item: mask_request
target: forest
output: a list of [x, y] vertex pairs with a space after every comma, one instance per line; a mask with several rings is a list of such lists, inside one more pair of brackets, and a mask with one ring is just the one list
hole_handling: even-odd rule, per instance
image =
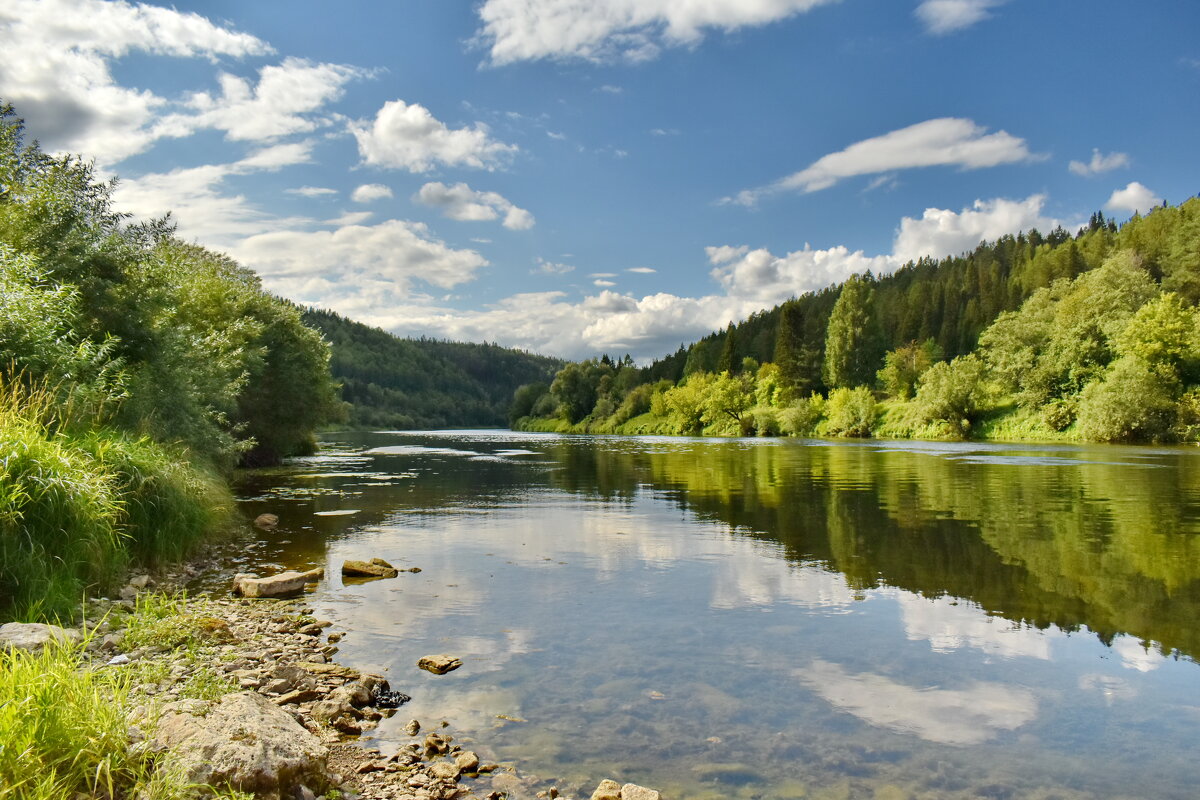
[[402, 429], [499, 426], [506, 423], [506, 413], [515, 390], [523, 384], [549, 381], [566, 362], [498, 345], [402, 338], [323, 309], [305, 309], [303, 323], [322, 333], [332, 346], [331, 372], [341, 386], [341, 397], [347, 404], [347, 426], [360, 429]]
[[264, 291], [255, 275], [227, 257], [177, 238], [169, 219], [134, 224], [112, 206], [113, 183], [97, 179], [91, 164], [73, 156], [52, 156], [25, 140], [23, 124], [10, 105], [0, 108], [0, 342], [0, 617], [54, 617], [77, 605], [85, 587], [108, 586], [132, 564], [179, 559], [192, 544], [231, 524], [234, 505], [225, 481], [235, 466], [268, 464], [315, 449], [315, 430], [339, 419], [344, 409], [329, 371], [330, 348], [318, 332], [304, 325], [298, 308]]
[[1013, 439], [1125, 442], [1197, 441], [1200, 427], [1200, 198], [1173, 207], [1165, 204], [1118, 226], [1099, 211], [1074, 235], [1059, 227], [1045, 236], [1034, 229], [980, 244], [973, 252], [940, 260], [922, 259], [885, 276], [856, 275], [841, 284], [803, 295], [713, 334], [645, 367], [606, 356], [566, 365], [550, 382], [519, 387], [510, 406], [510, 424], [521, 429], [567, 432]]

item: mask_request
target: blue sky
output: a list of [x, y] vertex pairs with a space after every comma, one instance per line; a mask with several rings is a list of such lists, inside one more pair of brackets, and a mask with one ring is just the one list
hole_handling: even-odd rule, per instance
[[911, 258], [955, 254], [1010, 231], [1078, 225], [1098, 209], [1121, 220], [1164, 200], [1175, 204], [1200, 191], [1200, 162], [1193, 153], [1200, 115], [1200, 3], [1002, 0], [404, 0], [389, 3], [213, 0], [160, 6], [98, 0], [8, 0], [0, 9], [0, 98], [13, 103], [44, 147], [92, 157], [103, 174], [120, 176], [119, 207], [143, 218], [173, 211], [181, 236], [229, 253], [259, 273], [271, 291], [403, 334], [495, 342], [575, 358], [607, 352], [650, 359], [757, 310], [867, 269], [887, 273]]

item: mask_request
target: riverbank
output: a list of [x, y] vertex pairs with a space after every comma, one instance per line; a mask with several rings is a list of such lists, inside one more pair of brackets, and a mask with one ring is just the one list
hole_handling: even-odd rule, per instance
[[[490, 761], [487, 747], [456, 736], [443, 720], [410, 720], [403, 729], [409, 738], [390, 753], [357, 742], [384, 718], [403, 712], [404, 686], [335, 662], [338, 641], [350, 634], [314, 617], [303, 597], [285, 599], [188, 596], [180, 587], [215, 567], [203, 562], [158, 575], [134, 575], [114, 599], [93, 598], [80, 607], [76, 628], [19, 624], [0, 627], [0, 697], [0, 792], [0, 797], [25, 800], [106, 795], [170, 800], [200, 795], [234, 800], [275, 799], [447, 800], [471, 797], [493, 800], [560, 796], [557, 782], [520, 774], [515, 764]], [[601, 787], [603, 798], [657, 798], [630, 784], [624, 794], [609, 781]], [[91, 702], [70, 702], [82, 694]]]

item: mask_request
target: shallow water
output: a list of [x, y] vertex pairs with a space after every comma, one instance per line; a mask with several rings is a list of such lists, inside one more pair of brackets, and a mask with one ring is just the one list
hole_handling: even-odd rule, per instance
[[[517, 763], [523, 773], [560, 778], [559, 787], [584, 797], [602, 776], [657, 787], [669, 798], [1191, 798], [1200, 782], [1195, 750], [1200, 726], [1200, 450], [927, 443], [584, 437], [472, 431], [330, 435], [320, 455], [246, 476], [241, 488], [246, 514], [276, 513], [281, 525], [238, 548], [231, 567], [330, 567], [310, 604], [347, 633], [339, 661], [383, 673], [414, 700], [370, 735], [384, 748], [409, 740], [400, 729], [408, 718], [449, 722], [453, 733], [493, 759]], [[344, 559], [377, 557], [421, 573], [344, 585], [337, 571]], [[415, 668], [419, 656], [440, 651], [462, 657], [464, 667], [440, 678]]]

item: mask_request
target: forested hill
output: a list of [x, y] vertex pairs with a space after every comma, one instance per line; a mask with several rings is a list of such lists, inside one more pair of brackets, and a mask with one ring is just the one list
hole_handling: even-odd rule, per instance
[[402, 338], [325, 310], [311, 309], [304, 311], [304, 323], [321, 331], [332, 346], [331, 372], [343, 384], [342, 397], [349, 405], [349, 425], [356, 428], [391, 429], [495, 426], [507, 424], [506, 412], [518, 385], [548, 383], [566, 362], [496, 345]]

